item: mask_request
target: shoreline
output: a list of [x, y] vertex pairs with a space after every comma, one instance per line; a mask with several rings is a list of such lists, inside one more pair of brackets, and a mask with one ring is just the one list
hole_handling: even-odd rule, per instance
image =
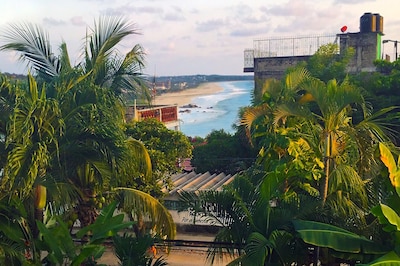
[[223, 91], [223, 87], [221, 87], [218, 83], [214, 82], [209, 82], [205, 83], [201, 83], [198, 87], [185, 89], [181, 91], [177, 92], [167, 92], [156, 96], [154, 100], [154, 105], [178, 105], [178, 107], [192, 103], [193, 99], [200, 96], [204, 96], [214, 94]]

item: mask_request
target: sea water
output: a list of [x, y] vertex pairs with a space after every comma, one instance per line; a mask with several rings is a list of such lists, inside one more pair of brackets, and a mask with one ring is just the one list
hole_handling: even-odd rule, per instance
[[243, 81], [219, 82], [218, 85], [223, 88], [223, 90], [214, 94], [194, 98], [191, 103], [198, 107], [188, 108], [180, 107], [179, 119], [181, 132], [188, 136], [194, 137], [197, 136], [204, 138], [205, 137], [214, 130], [219, 130], [223, 129], [226, 132], [231, 134], [235, 132], [233, 125], [239, 123], [239, 111], [241, 107], [249, 106], [251, 101], [251, 97], [254, 87], [254, 81], [245, 80]]

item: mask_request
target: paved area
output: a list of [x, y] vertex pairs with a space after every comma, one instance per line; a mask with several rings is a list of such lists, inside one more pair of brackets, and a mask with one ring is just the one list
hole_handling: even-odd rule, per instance
[[[198, 266], [209, 265], [206, 260], [207, 256], [206, 248], [178, 247], [172, 247], [169, 253], [165, 253], [165, 251], [158, 248], [157, 252], [157, 256], [163, 256], [166, 260], [169, 266]], [[118, 261], [113, 252], [111, 248], [108, 249], [103, 256], [98, 262], [100, 264], [104, 264], [110, 266], [118, 266]], [[213, 240], [213, 236], [209, 235], [183, 234], [178, 234], [176, 239], [183, 240], [211, 241]], [[220, 266], [225, 265], [230, 261], [226, 259], [225, 263], [214, 263], [213, 266]]]
[[[209, 265], [206, 260], [207, 252], [198, 250], [183, 248], [173, 248], [169, 254], [162, 252], [158, 252], [158, 256], [162, 256], [167, 260], [168, 265], [173, 266], [196, 266]], [[104, 264], [110, 266], [118, 266], [118, 261], [111, 250], [109, 250], [103, 255], [102, 259], [97, 262], [100, 264]], [[227, 261], [224, 263], [214, 263], [213, 266], [220, 266], [225, 265], [229, 262]]]

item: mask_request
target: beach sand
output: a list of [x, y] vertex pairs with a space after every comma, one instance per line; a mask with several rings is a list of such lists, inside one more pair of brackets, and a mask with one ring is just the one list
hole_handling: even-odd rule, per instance
[[197, 86], [199, 87], [186, 89], [178, 92], [169, 92], [156, 96], [154, 101], [154, 105], [176, 105], [181, 106], [192, 103], [193, 99], [199, 96], [203, 96], [218, 93], [224, 89], [217, 83], [204, 83]]

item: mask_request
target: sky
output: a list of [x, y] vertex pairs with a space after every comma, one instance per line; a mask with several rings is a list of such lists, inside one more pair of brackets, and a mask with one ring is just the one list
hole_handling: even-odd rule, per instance
[[[146, 53], [146, 67], [143, 74], [154, 76], [200, 75], [243, 75], [244, 59], [244, 49], [253, 49], [253, 41], [259, 39], [340, 33], [342, 26], [346, 25], [349, 32], [359, 32], [361, 16], [366, 12], [379, 13], [384, 19], [383, 31], [385, 35], [382, 39], [400, 40], [400, 0], [137, 0], [133, 1], [119, 0], [2, 0], [2, 14], [0, 18], [0, 45], [5, 44], [3, 36], [10, 24], [32, 23], [41, 27], [49, 34], [53, 53], [58, 54], [58, 48], [62, 41], [66, 42], [73, 64], [79, 64], [83, 48], [83, 40], [88, 29], [102, 16], [120, 16], [132, 23], [139, 34], [131, 36], [118, 47], [120, 53], [124, 54], [136, 44], [142, 45]], [[27, 65], [18, 60], [18, 55], [11, 52], [0, 51], [0, 72], [27, 73]], [[387, 43], [385, 49], [386, 53], [394, 52], [394, 47]]]

